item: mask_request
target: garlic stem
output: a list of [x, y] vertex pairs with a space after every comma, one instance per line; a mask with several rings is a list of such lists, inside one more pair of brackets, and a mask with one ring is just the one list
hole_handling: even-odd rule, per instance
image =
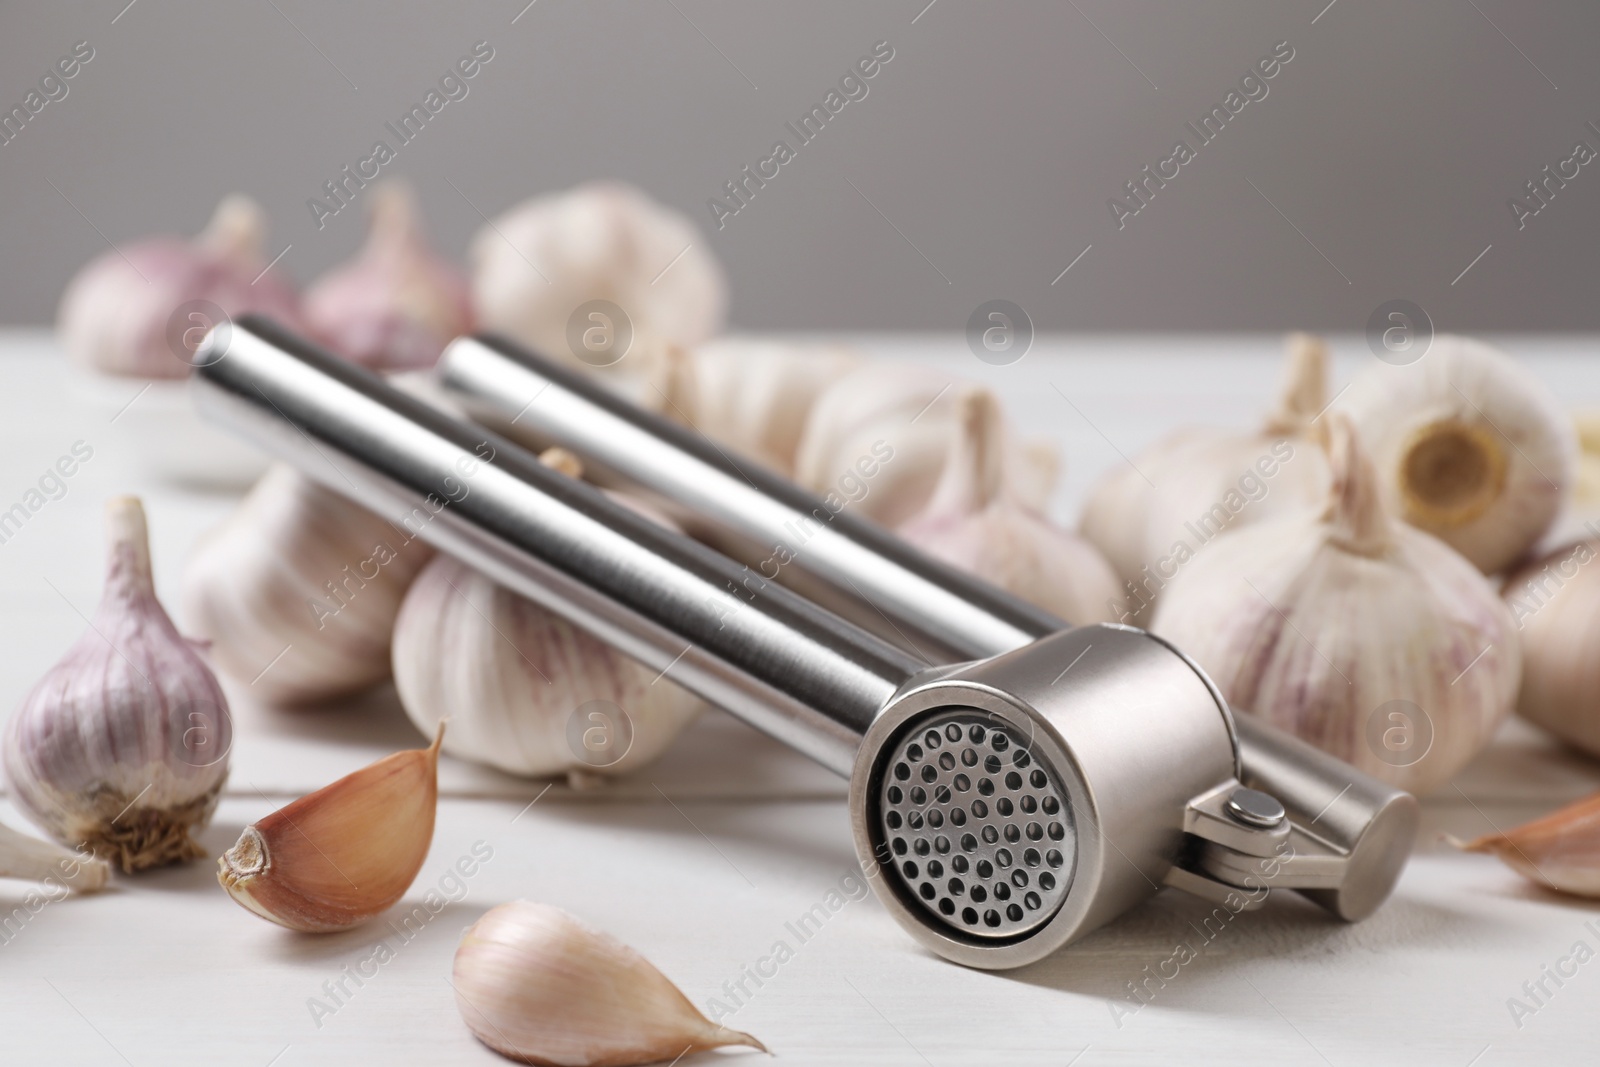
[[1382, 502], [1380, 481], [1370, 459], [1361, 448], [1346, 419], [1334, 419], [1325, 433], [1327, 453], [1332, 473], [1333, 485], [1325, 521], [1329, 524], [1329, 541], [1353, 553], [1373, 558], [1382, 554], [1392, 545], [1392, 524]]
[[1321, 338], [1307, 333], [1293, 333], [1288, 339], [1288, 365], [1285, 375], [1285, 383], [1274, 410], [1267, 418], [1262, 432], [1271, 435], [1298, 435], [1306, 433], [1327, 405], [1327, 346]]
[[93, 892], [102, 889], [109, 879], [110, 866], [102, 860], [70, 851], [46, 841], [22, 833], [0, 823], [0, 878], [25, 879], [38, 882], [57, 881], [77, 892]]

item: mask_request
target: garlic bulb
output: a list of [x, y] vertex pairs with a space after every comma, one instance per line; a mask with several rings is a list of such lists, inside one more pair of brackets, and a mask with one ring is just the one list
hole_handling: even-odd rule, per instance
[[492, 908], [467, 930], [455, 955], [452, 982], [463, 1021], [482, 1042], [509, 1059], [524, 1063], [568, 1067], [618, 1067], [672, 1060], [692, 1052], [737, 1045], [768, 1051], [754, 1036], [716, 1025], [704, 1017], [668, 978], [630, 947], [554, 907], [519, 900]]
[[792, 473], [802, 431], [813, 404], [827, 387], [859, 366], [862, 358], [851, 349], [829, 345], [796, 345], [742, 338], [723, 338], [693, 351], [694, 395], [683, 404], [689, 422], [703, 434], [785, 474]]
[[65, 352], [79, 366], [109, 374], [149, 378], [184, 378], [192, 369], [191, 357], [204, 331], [215, 325], [213, 311], [183, 308], [190, 302], [209, 302], [231, 317], [250, 312], [265, 314], [292, 330], [299, 325], [298, 299], [292, 288], [270, 269], [261, 251], [265, 226], [263, 210], [246, 196], [235, 195], [223, 198], [205, 231], [192, 240], [166, 236], [147, 238], [107, 252], [83, 267], [66, 287], [58, 313], [58, 328]]
[[1326, 347], [1319, 338], [1296, 333], [1288, 339], [1287, 373], [1277, 404], [1259, 429], [1246, 432], [1196, 428], [1179, 431], [1110, 472], [1092, 492], [1082, 516], [1083, 535], [1103, 552], [1116, 571], [1127, 599], [1127, 622], [1147, 625], [1153, 613], [1148, 610], [1174, 575], [1224, 529], [1270, 519], [1325, 499], [1329, 477], [1322, 449], [1310, 438], [1314, 421], [1326, 406]]
[[[944, 470], [952, 440], [960, 435], [958, 398], [969, 385], [932, 370], [909, 364], [874, 362], [843, 376], [821, 393], [813, 403], [795, 453], [794, 479], [820, 495], [836, 492], [855, 513], [893, 529], [925, 508]], [[1007, 446], [1017, 457], [1008, 466], [1019, 502], [1043, 510], [1055, 485], [1059, 461], [1052, 446], [1010, 439]], [[879, 464], [871, 461], [882, 458], [886, 449], [892, 460]], [[869, 467], [874, 470], [870, 478], [862, 472]]]
[[1497, 573], [1532, 548], [1555, 520], [1575, 479], [1576, 443], [1573, 428], [1547, 389], [1514, 361], [1490, 346], [1464, 337], [1438, 335], [1422, 359], [1405, 366], [1376, 363], [1351, 383], [1344, 406], [1367, 442], [1383, 480], [1389, 506], [1399, 516], [1450, 544], [1486, 573]]
[[986, 390], [968, 388], [959, 398], [960, 435], [953, 439], [943, 475], [927, 507], [897, 530], [903, 537], [938, 558], [969, 571], [1075, 624], [1114, 620], [1121, 615], [1121, 592], [1110, 566], [1093, 546], [1070, 532], [1054, 527], [1045, 516], [1018, 501], [1006, 464], [1013, 462], [998, 401]]
[[650, 333], [677, 345], [694, 346], [720, 331], [725, 311], [726, 289], [722, 271], [688, 218], [655, 202], [635, 188], [618, 182], [595, 182], [523, 202], [501, 215], [477, 234], [470, 249], [473, 300], [479, 323], [555, 358], [592, 366], [573, 351], [568, 329], [582, 304], [603, 299], [622, 309], [634, 333]]
[[1333, 413], [1328, 434], [1333, 486], [1327, 505], [1228, 532], [1179, 572], [1156, 609], [1153, 630], [1193, 657], [1211, 676], [1235, 709], [1260, 717], [1384, 780], [1413, 791], [1426, 791], [1448, 780], [1485, 744], [1509, 711], [1518, 686], [1521, 658], [1511, 613], [1482, 575], [1446, 544], [1387, 515], [1376, 473], [1344, 418]]
[[0, 823], [0, 878], [23, 879], [44, 883], [52, 889], [60, 888], [80, 892], [94, 892], [103, 888], [109, 879], [110, 867], [105, 861], [95, 858], [86, 846], [79, 846], [78, 851], [68, 851], [54, 844], [25, 835]]
[[244, 829], [239, 841], [219, 859], [218, 882], [240, 905], [263, 918], [293, 930], [316, 933], [344, 930], [373, 918], [397, 902], [416, 878], [431, 846], [437, 803], [437, 763], [445, 724], [439, 724], [431, 747], [394, 753], [284, 807]]
[[70, 846], [85, 845], [97, 856], [113, 859], [129, 872], [197, 857], [204, 851], [191, 835], [209, 822], [228, 772], [231, 727], [226, 698], [212, 673], [189, 642], [180, 635], [155, 597], [145, 517], [138, 498], [118, 497], [107, 505], [110, 547], [106, 587], [90, 628], [30, 691], [10, 721], [6, 732], [5, 763], [15, 804], [53, 837]]
[[1565, 741], [1593, 755], [1600, 755], [1600, 658], [1595, 655], [1596, 637], [1600, 632], [1600, 568], [1593, 565], [1600, 552], [1600, 538], [1559, 547], [1510, 576], [1502, 592], [1515, 617], [1520, 633], [1524, 667], [1517, 708], [1519, 714]]
[[220, 669], [268, 701], [286, 703], [314, 701], [364, 689], [388, 678], [390, 638], [404, 591], [433, 551], [417, 537], [433, 516], [422, 508], [398, 527], [281, 464], [271, 467], [231, 515], [198, 546], [184, 574], [183, 615], [199, 636], [210, 640], [210, 655]]
[[1535, 882], [1556, 890], [1585, 897], [1600, 898], [1600, 794], [1594, 794], [1510, 831], [1486, 835], [1459, 846], [1467, 851], [1493, 854], [1514, 870]]
[[356, 259], [319, 279], [306, 293], [304, 315], [310, 332], [328, 346], [357, 363], [378, 370], [411, 370], [433, 366], [447, 342], [472, 330], [470, 297], [464, 273], [438, 256], [426, 243], [414, 197], [407, 186], [394, 182], [384, 182], [372, 190], [369, 236]]

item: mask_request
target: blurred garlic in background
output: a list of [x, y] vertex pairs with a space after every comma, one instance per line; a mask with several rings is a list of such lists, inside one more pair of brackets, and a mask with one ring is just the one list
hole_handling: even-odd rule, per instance
[[372, 189], [368, 237], [356, 258], [326, 274], [309, 288], [304, 299], [304, 319], [313, 336], [340, 354], [373, 370], [414, 370], [433, 366], [448, 341], [472, 330], [471, 301], [465, 276], [455, 265], [440, 257], [426, 242], [416, 201], [407, 185], [387, 180]]
[[587, 367], [594, 362], [573, 351], [568, 328], [582, 305], [603, 299], [622, 309], [634, 334], [649, 334], [676, 345], [695, 346], [713, 337], [723, 326], [727, 296], [723, 273], [690, 220], [622, 182], [589, 182], [564, 192], [536, 197], [512, 207], [475, 235], [470, 251], [473, 303], [481, 327], [530, 346], [544, 355]]
[[[873, 476], [865, 493], [847, 505], [853, 513], [894, 529], [926, 507], [949, 459], [951, 442], [962, 433], [959, 397], [967, 384], [935, 370], [900, 362], [871, 362], [836, 380], [813, 403], [796, 451], [793, 476], [798, 483], [820, 495], [838, 491], [841, 479], [856, 479], [857, 466], [887, 445], [893, 455]], [[1006, 448], [1016, 455], [1006, 463], [1016, 500], [1025, 505], [1043, 511], [1056, 484], [1060, 460], [1052, 442], [1025, 442], [1008, 433]]]
[[1572, 424], [1546, 387], [1510, 358], [1486, 344], [1463, 337], [1440, 334], [1421, 358], [1407, 365], [1374, 364], [1353, 381], [1341, 405], [1357, 425], [1383, 479], [1388, 503], [1397, 516], [1449, 543], [1487, 574], [1497, 573], [1530, 551], [1555, 521], [1575, 480], [1577, 444]]
[[1112, 569], [1094, 546], [1068, 531], [1053, 526], [1043, 514], [1020, 501], [1006, 467], [1016, 459], [1008, 440], [999, 403], [986, 389], [967, 388], [958, 395], [959, 434], [951, 442], [943, 474], [926, 508], [898, 528], [903, 537], [932, 555], [987, 580], [1075, 624], [1117, 620], [1121, 613], [1121, 590]]
[[1133, 623], [1143, 625], [1150, 622], [1149, 604], [1159, 602], [1161, 591], [1183, 565], [1225, 529], [1268, 520], [1326, 498], [1329, 477], [1324, 452], [1311, 436], [1314, 422], [1326, 406], [1327, 354], [1323, 340], [1304, 333], [1289, 336], [1286, 375], [1276, 406], [1258, 430], [1246, 432], [1204, 428], [1182, 429], [1113, 470], [1093, 491], [1083, 511], [1082, 533], [1107, 556], [1124, 586]]
[[396, 526], [282, 464], [274, 464], [221, 525], [209, 533], [194, 550], [183, 577], [182, 603], [185, 622], [210, 642], [209, 654], [220, 669], [266, 701], [288, 703], [316, 701], [365, 689], [389, 677], [391, 636], [404, 592], [433, 551], [415, 536], [432, 516], [423, 509], [412, 522]]
[[1600, 538], [1565, 545], [1517, 570], [1507, 580], [1502, 592], [1516, 619], [1521, 640], [1524, 668], [1517, 704], [1519, 715], [1591, 755], [1600, 756], [1600, 629]]
[[300, 326], [297, 296], [292, 288], [270, 269], [262, 250], [266, 219], [260, 207], [247, 196], [235, 194], [222, 199], [204, 232], [192, 239], [169, 236], [148, 237], [106, 252], [82, 267], [66, 288], [58, 312], [58, 335], [69, 358], [84, 368], [111, 375], [161, 379], [183, 379], [193, 370], [188, 358], [216, 317], [202, 308], [193, 315], [179, 314], [183, 304], [206, 301], [232, 317], [251, 311], [267, 315], [291, 330]]
[[1511, 709], [1522, 667], [1513, 615], [1483, 576], [1447, 544], [1388, 516], [1377, 475], [1344, 416], [1330, 412], [1328, 436], [1333, 485], [1327, 504], [1230, 531], [1183, 568], [1157, 606], [1153, 630], [1185, 651], [1209, 673], [1236, 710], [1258, 716], [1381, 779], [1413, 792], [1425, 792], [1447, 781], [1484, 746]]

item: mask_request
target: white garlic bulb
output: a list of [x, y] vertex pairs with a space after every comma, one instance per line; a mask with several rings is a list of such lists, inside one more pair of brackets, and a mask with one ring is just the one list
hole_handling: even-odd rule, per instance
[[432, 250], [426, 242], [414, 196], [406, 185], [388, 180], [371, 190], [369, 235], [357, 258], [322, 277], [306, 293], [304, 314], [309, 331], [327, 346], [357, 363], [376, 370], [411, 370], [433, 367], [447, 342], [472, 330], [470, 296], [464, 274]]
[[1575, 480], [1577, 445], [1573, 427], [1548, 390], [1513, 360], [1486, 344], [1463, 337], [1438, 334], [1424, 356], [1408, 365], [1375, 364], [1353, 381], [1342, 403], [1367, 443], [1384, 483], [1390, 508], [1400, 517], [1452, 545], [1485, 573], [1497, 573], [1530, 550], [1555, 521]]
[[[953, 439], [961, 435], [958, 398], [971, 385], [930, 369], [903, 363], [873, 362], [837, 379], [813, 403], [796, 451], [793, 476], [798, 483], [820, 495], [837, 494], [853, 512], [893, 529], [925, 508], [943, 472]], [[1060, 461], [1052, 445], [1008, 437], [1007, 447], [1017, 455], [1008, 466], [1016, 496], [1023, 504], [1043, 510], [1055, 485]], [[886, 447], [893, 459], [878, 464]]]
[[1518, 714], [1568, 743], [1592, 755], [1600, 755], [1600, 656], [1596, 655], [1595, 637], [1600, 631], [1600, 539], [1593, 538], [1560, 547], [1509, 576], [1502, 592], [1518, 624], [1525, 667], [1517, 703]]
[[144, 512], [137, 497], [119, 497], [108, 503], [110, 552], [105, 589], [90, 628], [31, 690], [8, 724], [4, 756], [13, 799], [20, 809], [58, 841], [74, 846], [83, 845], [129, 872], [201, 856], [204, 851], [191, 835], [208, 824], [228, 772], [231, 726], [226, 699], [217, 681], [194, 648], [178, 632], [155, 597]]
[[767, 1051], [753, 1036], [716, 1025], [704, 1017], [670, 980], [632, 948], [555, 907], [519, 900], [490, 909], [465, 934], [454, 958], [452, 981], [462, 1019], [479, 1040], [509, 1059], [524, 1063], [568, 1067], [619, 1067], [667, 1061], [694, 1052], [739, 1044]]
[[1118, 619], [1122, 613], [1122, 599], [1116, 576], [1096, 548], [1074, 534], [1054, 526], [1043, 514], [1019, 501], [1006, 467], [1013, 459], [998, 401], [986, 390], [968, 388], [958, 398], [960, 434], [952, 442], [944, 473], [926, 509], [897, 529], [902, 536], [935, 557], [969, 571], [1077, 625]]
[[1310, 436], [1312, 425], [1326, 404], [1326, 347], [1320, 339], [1300, 333], [1289, 337], [1287, 371], [1277, 406], [1258, 430], [1246, 432], [1196, 428], [1179, 431], [1111, 471], [1092, 492], [1082, 516], [1083, 534], [1104, 553], [1119, 577], [1127, 602], [1127, 622], [1147, 625], [1164, 586], [1224, 529], [1267, 520], [1325, 499], [1330, 478], [1322, 449]]
[[722, 338], [693, 350], [693, 393], [683, 405], [685, 419], [705, 435], [785, 474], [793, 473], [799, 441], [812, 407], [823, 391], [860, 365], [861, 357], [853, 350], [837, 345], [794, 345], [748, 338]]
[[590, 366], [569, 344], [569, 326], [575, 313], [586, 303], [603, 299], [622, 309], [635, 334], [652, 334], [677, 345], [694, 346], [719, 332], [725, 315], [726, 287], [723, 274], [702, 237], [686, 217], [651, 200], [643, 192], [619, 182], [595, 182], [517, 204], [479, 232], [470, 247], [474, 310], [483, 328], [502, 333], [551, 357]]
[[1484, 577], [1447, 544], [1388, 516], [1375, 471], [1342, 415], [1328, 415], [1333, 487], [1326, 505], [1227, 532], [1181, 571], [1157, 606], [1153, 630], [1194, 658], [1207, 671], [1236, 710], [1259, 716], [1375, 776], [1412, 791], [1425, 792], [1445, 782], [1482, 748], [1509, 712], [1519, 684], [1521, 657], [1511, 613]]
[[205, 231], [193, 240], [163, 235], [125, 244], [94, 259], [77, 273], [65, 289], [58, 313], [58, 329], [65, 352], [78, 365], [108, 374], [161, 379], [185, 378], [193, 368], [191, 357], [205, 331], [215, 324], [214, 313], [197, 307], [192, 315], [182, 313], [189, 302], [209, 302], [231, 317], [250, 312], [265, 314], [291, 330], [299, 325], [298, 296], [272, 269], [261, 252], [265, 226], [263, 210], [249, 197], [234, 195], [222, 199]]
[[271, 467], [229, 517], [200, 543], [185, 570], [182, 599], [184, 618], [197, 634], [210, 642], [210, 657], [224, 672], [269, 702], [296, 703], [321, 700], [370, 687], [388, 678], [390, 641], [404, 591], [433, 551], [417, 538], [433, 515], [423, 508], [397, 526], [281, 464]]

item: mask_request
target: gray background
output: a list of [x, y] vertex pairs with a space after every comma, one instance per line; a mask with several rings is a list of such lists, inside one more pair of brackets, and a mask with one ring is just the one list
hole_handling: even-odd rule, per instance
[[[1017, 301], [1042, 329], [1360, 329], [1375, 306], [1397, 296], [1420, 302], [1442, 329], [1600, 329], [1594, 270], [1600, 239], [1600, 161], [1587, 167], [1520, 233], [1505, 201], [1582, 138], [1600, 149], [1600, 61], [1600, 4], [1506, 0], [1222, 2], [1010, 2], [813, 0], [772, 6], [707, 0], [600, 2], [503, 0], [445, 5], [257, 0], [225, 5], [191, 0], [0, 4], [0, 105], [8, 111], [75, 41], [88, 39], [97, 56], [15, 141], [0, 147], [0, 323], [48, 323], [70, 272], [117, 240], [201, 227], [219, 196], [237, 188], [257, 196], [273, 217], [269, 254], [293, 244], [280, 266], [303, 283], [353, 251], [362, 232], [360, 212], [345, 211], [318, 232], [305, 201], [376, 139], [480, 38], [496, 57], [387, 169], [417, 186], [438, 245], [458, 256], [482, 221], [526, 196], [601, 175], [626, 178], [689, 214], [731, 273], [733, 320], [748, 328], [959, 328], [984, 299]], [[716, 233], [705, 203], [882, 38], [896, 58], [747, 208]], [[1280, 39], [1297, 52], [1270, 87], [1119, 233], [1105, 202], [1144, 165], [1154, 163]]]

